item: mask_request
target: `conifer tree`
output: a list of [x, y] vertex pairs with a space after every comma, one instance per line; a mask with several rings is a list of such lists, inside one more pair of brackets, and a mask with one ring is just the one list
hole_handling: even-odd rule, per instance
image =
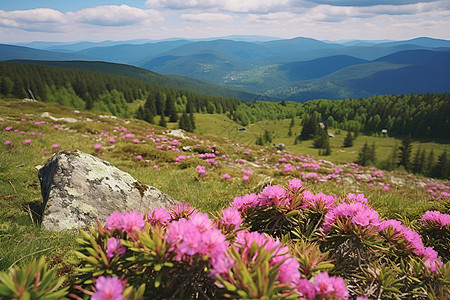
[[432, 177], [440, 178], [445, 179], [450, 179], [450, 167], [446, 151], [444, 151], [438, 158], [438, 160], [436, 164], [433, 168], [431, 173]]
[[177, 113], [175, 99], [171, 96], [173, 95], [169, 95], [166, 100], [166, 104], [165, 115], [169, 117], [169, 121], [172, 122], [177, 122], [178, 120], [178, 115]]
[[421, 151], [421, 148], [420, 145], [416, 152], [414, 156], [413, 166], [413, 170], [415, 174], [419, 174], [422, 173], [422, 169], [423, 165], [422, 155], [423, 151]]
[[300, 136], [299, 135], [300, 140], [308, 140], [314, 138], [317, 133], [319, 128], [319, 124], [317, 120], [313, 117], [305, 116], [303, 123], [303, 127]]
[[424, 172], [425, 175], [430, 175], [431, 172], [435, 162], [433, 161], [435, 160], [434, 155], [434, 151], [432, 148], [431, 150], [427, 158], [427, 159]]
[[164, 111], [161, 116], [160, 123], [159, 121], [159, 126], [163, 127], [167, 127], [167, 122], [165, 118]]
[[354, 139], [352, 134], [349, 130], [345, 138], [343, 143], [343, 147], [352, 147], [353, 145], [353, 141]]
[[358, 155], [358, 159], [356, 163], [362, 166], [367, 166], [369, 159], [370, 154], [370, 150], [367, 142], [366, 142], [363, 147], [360, 148]]
[[401, 145], [399, 148], [400, 152], [399, 155], [399, 159], [398, 166], [403, 166], [408, 170], [410, 166], [410, 158], [412, 150], [412, 140], [410, 135], [408, 135], [402, 140]]

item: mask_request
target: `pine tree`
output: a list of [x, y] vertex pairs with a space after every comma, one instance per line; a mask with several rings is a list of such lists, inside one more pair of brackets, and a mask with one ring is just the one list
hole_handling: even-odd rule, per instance
[[423, 171], [421, 170], [423, 163], [422, 165], [423, 161], [421, 159], [421, 155], [423, 151], [421, 151], [421, 148], [420, 145], [416, 152], [414, 156], [413, 166], [413, 170], [415, 174], [419, 174]]
[[288, 135], [290, 138], [292, 135], [292, 129], [295, 124], [295, 121], [293, 116], [292, 118], [289, 126]]
[[434, 151], [432, 148], [427, 158], [426, 165], [424, 170], [424, 174], [429, 176], [433, 168], [435, 162], [433, 161], [435, 160], [434, 155]]
[[343, 147], [352, 147], [353, 145], [353, 141], [354, 139], [352, 134], [349, 130], [345, 138], [343, 143]]
[[164, 111], [161, 116], [160, 123], [159, 121], [159, 126], [163, 127], [167, 127], [167, 122], [165, 118]]
[[166, 100], [166, 104], [165, 115], [169, 117], [169, 121], [172, 122], [177, 122], [178, 120], [178, 116], [176, 108], [175, 99], [170, 95], [169, 95]]
[[161, 115], [165, 112], [166, 100], [166, 94], [160, 91], [159, 90], [156, 96], [155, 105], [157, 113], [157, 115]]
[[360, 148], [358, 155], [358, 159], [356, 163], [362, 166], [367, 166], [369, 160], [370, 152], [370, 147], [369, 147], [367, 142], [366, 142], [363, 147]]
[[193, 112], [191, 112], [189, 116], [190, 120], [191, 128], [192, 128], [192, 132], [197, 128], [195, 122], [195, 118]]
[[307, 140], [311, 139], [315, 137], [317, 133], [319, 128], [319, 124], [317, 120], [313, 117], [306, 116], [304, 119], [303, 126], [300, 136], [299, 135], [300, 140]]
[[432, 177], [440, 178], [445, 179], [450, 179], [450, 167], [446, 151], [445, 151], [438, 157], [438, 161], [436, 164], [433, 168], [431, 173]]
[[401, 144], [402, 143], [400, 147], [399, 148], [400, 152], [399, 155], [399, 159], [398, 166], [403, 166], [408, 170], [410, 166], [410, 157], [412, 150], [412, 140], [410, 135], [408, 135], [402, 140]]

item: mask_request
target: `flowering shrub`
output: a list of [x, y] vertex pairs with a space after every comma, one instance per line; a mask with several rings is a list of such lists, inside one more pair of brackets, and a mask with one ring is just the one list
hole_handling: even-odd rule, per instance
[[[267, 186], [258, 194], [248, 194], [234, 199], [230, 206], [217, 213], [204, 214], [185, 202], [165, 209], [159, 207], [145, 214], [134, 212], [113, 212], [104, 225], [99, 223], [87, 232], [82, 231], [79, 242], [77, 269], [75, 285], [61, 290], [60, 298], [70, 292], [69, 296], [75, 299], [185, 299], [391, 299], [444, 299], [449, 293], [450, 265], [448, 261], [449, 229], [449, 215], [436, 211], [426, 212], [418, 222], [413, 221], [410, 228], [398, 220], [385, 220], [370, 205], [370, 201], [361, 194], [349, 194], [342, 197], [310, 192], [299, 179], [290, 179], [286, 186]], [[0, 274], [0, 295], [13, 295], [18, 291], [36, 291], [42, 294], [55, 292], [59, 285], [52, 286], [30, 282], [19, 284], [16, 292], [11, 289], [11, 282], [18, 282], [21, 277], [12, 274]]]

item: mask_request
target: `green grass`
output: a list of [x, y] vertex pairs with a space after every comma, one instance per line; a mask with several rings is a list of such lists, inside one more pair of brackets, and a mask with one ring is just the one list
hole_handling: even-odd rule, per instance
[[[284, 185], [290, 178], [301, 178], [301, 170], [286, 174], [273, 166], [283, 154], [271, 155], [276, 152], [269, 147], [263, 147], [254, 145], [257, 136], [269, 129], [274, 135], [274, 143], [285, 143], [290, 153], [297, 155], [308, 154], [317, 156], [317, 149], [312, 149], [310, 140], [294, 146], [294, 138], [287, 136], [290, 120], [264, 121], [248, 126], [246, 131], [237, 131], [241, 127], [223, 115], [195, 115], [198, 139], [181, 140], [182, 146], [191, 146], [193, 151], [179, 153], [196, 157], [176, 165], [172, 164], [178, 154], [174, 152], [156, 150], [151, 142], [137, 144], [120, 138], [124, 133], [118, 130], [123, 127], [143, 141], [150, 132], [162, 137], [167, 129], [138, 120], [132, 119], [127, 120], [106, 118], [84, 111], [77, 113], [72, 109], [54, 104], [35, 102], [24, 103], [17, 100], [0, 100], [1, 115], [5, 122], [0, 124], [0, 228], [0, 270], [8, 269], [12, 264], [24, 265], [42, 254], [50, 257], [57, 265], [72, 258], [70, 250], [74, 249], [76, 232], [51, 232], [35, 227], [28, 211], [28, 205], [42, 202], [36, 166], [45, 164], [50, 157], [45, 152], [55, 153], [59, 149], [77, 149], [104, 159], [146, 184], [154, 186], [179, 201], [189, 202], [202, 211], [212, 213], [228, 206], [235, 197], [259, 191], [267, 183]], [[363, 192], [383, 217], [394, 217], [399, 214], [412, 219], [429, 209], [439, 209], [443, 212], [445, 203], [429, 196], [425, 189], [415, 189], [415, 180], [428, 182], [432, 179], [417, 177], [408, 180], [404, 172], [386, 173], [385, 182], [389, 182], [391, 174], [409, 181], [407, 187], [393, 187], [388, 192], [380, 188], [370, 188], [365, 184], [339, 184], [335, 182], [305, 182], [311, 191], [340, 195]], [[340, 152], [345, 132], [332, 139], [333, 152], [331, 156], [321, 158], [331, 161], [351, 162], [355, 160], [358, 149], [365, 141], [376, 142], [378, 159], [385, 159], [394, 143], [399, 141], [392, 138], [368, 137], [360, 135], [355, 141], [355, 145]], [[196, 150], [207, 149], [207, 145], [216, 144], [218, 150], [227, 156], [226, 163], [221, 163], [215, 168], [208, 166], [206, 178], [199, 178], [195, 168], [197, 164], [209, 165], [205, 161], [198, 159]], [[73, 117], [80, 120], [76, 123], [55, 122], [40, 117], [44, 111], [56, 117]], [[434, 149], [436, 157], [447, 145], [424, 143], [422, 149]], [[242, 181], [241, 168], [252, 170], [254, 174], [248, 184]], [[24, 135], [4, 130], [8, 125], [27, 133]], [[294, 136], [300, 133], [300, 119], [295, 119]], [[231, 174], [232, 179], [227, 182], [220, 177], [225, 173]], [[94, 151], [94, 143], [102, 144], [102, 150]], [[109, 144], [108, 139], [112, 136], [117, 140], [116, 144]], [[35, 125], [34, 121], [48, 121], [46, 125]], [[137, 153], [145, 157], [143, 161], [135, 160]], [[323, 167], [317, 172], [325, 174], [331, 172]], [[247, 166], [235, 161], [241, 158], [247, 162]], [[169, 123], [169, 128], [177, 128], [177, 123]], [[109, 132], [108, 137], [100, 135], [103, 130]], [[31, 145], [24, 144], [24, 139], [31, 139]], [[5, 140], [12, 141], [12, 146], [4, 145]], [[60, 144], [59, 148], [54, 150], [51, 144]], [[260, 167], [249, 163], [260, 161]], [[61, 127], [58, 131], [52, 127], [57, 124]], [[31, 136], [31, 132], [44, 134]], [[152, 169], [155, 164], [160, 167], [156, 170]], [[20, 122], [25, 117], [28, 122]], [[448, 185], [448, 181], [438, 183]], [[420, 144], [414, 143], [415, 148]]]

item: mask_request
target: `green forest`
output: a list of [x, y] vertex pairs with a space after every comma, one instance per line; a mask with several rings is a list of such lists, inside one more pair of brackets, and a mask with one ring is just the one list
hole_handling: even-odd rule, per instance
[[0, 97], [7, 98], [29, 98], [33, 97], [38, 100], [46, 102], [53, 102], [80, 109], [85, 109], [97, 112], [109, 113], [122, 117], [133, 117], [138, 112], [130, 111], [128, 104], [140, 99], [154, 101], [159, 115], [167, 108], [174, 108], [181, 113], [188, 107], [195, 112], [216, 113], [221, 113], [229, 111], [235, 111], [241, 101], [236, 99], [216, 96], [204, 95], [185, 90], [170, 88], [123, 76], [85, 70], [53, 67], [13, 62], [0, 62]]
[[[45, 66], [15, 62], [0, 62], [0, 98], [27, 98], [32, 97], [43, 102], [53, 102], [76, 108], [111, 114], [123, 117], [136, 117], [153, 123], [155, 115], [161, 116], [159, 125], [165, 126], [165, 122], [180, 122], [180, 128], [192, 131], [195, 127], [192, 113], [225, 114], [240, 125], [245, 126], [261, 120], [288, 119], [296, 116], [304, 120], [311, 118], [317, 122], [321, 122], [329, 127], [368, 134], [380, 134], [383, 129], [388, 135], [402, 138], [408, 135], [415, 139], [446, 141], [450, 140], [450, 126], [448, 117], [450, 112], [450, 94], [425, 94], [377, 96], [361, 99], [331, 100], [313, 100], [302, 104], [290, 101], [273, 102], [265, 101], [246, 102], [233, 98], [204, 95], [184, 90], [165, 87], [129, 77], [85, 70]], [[128, 104], [141, 99], [144, 103], [135, 111], [131, 111]]]

